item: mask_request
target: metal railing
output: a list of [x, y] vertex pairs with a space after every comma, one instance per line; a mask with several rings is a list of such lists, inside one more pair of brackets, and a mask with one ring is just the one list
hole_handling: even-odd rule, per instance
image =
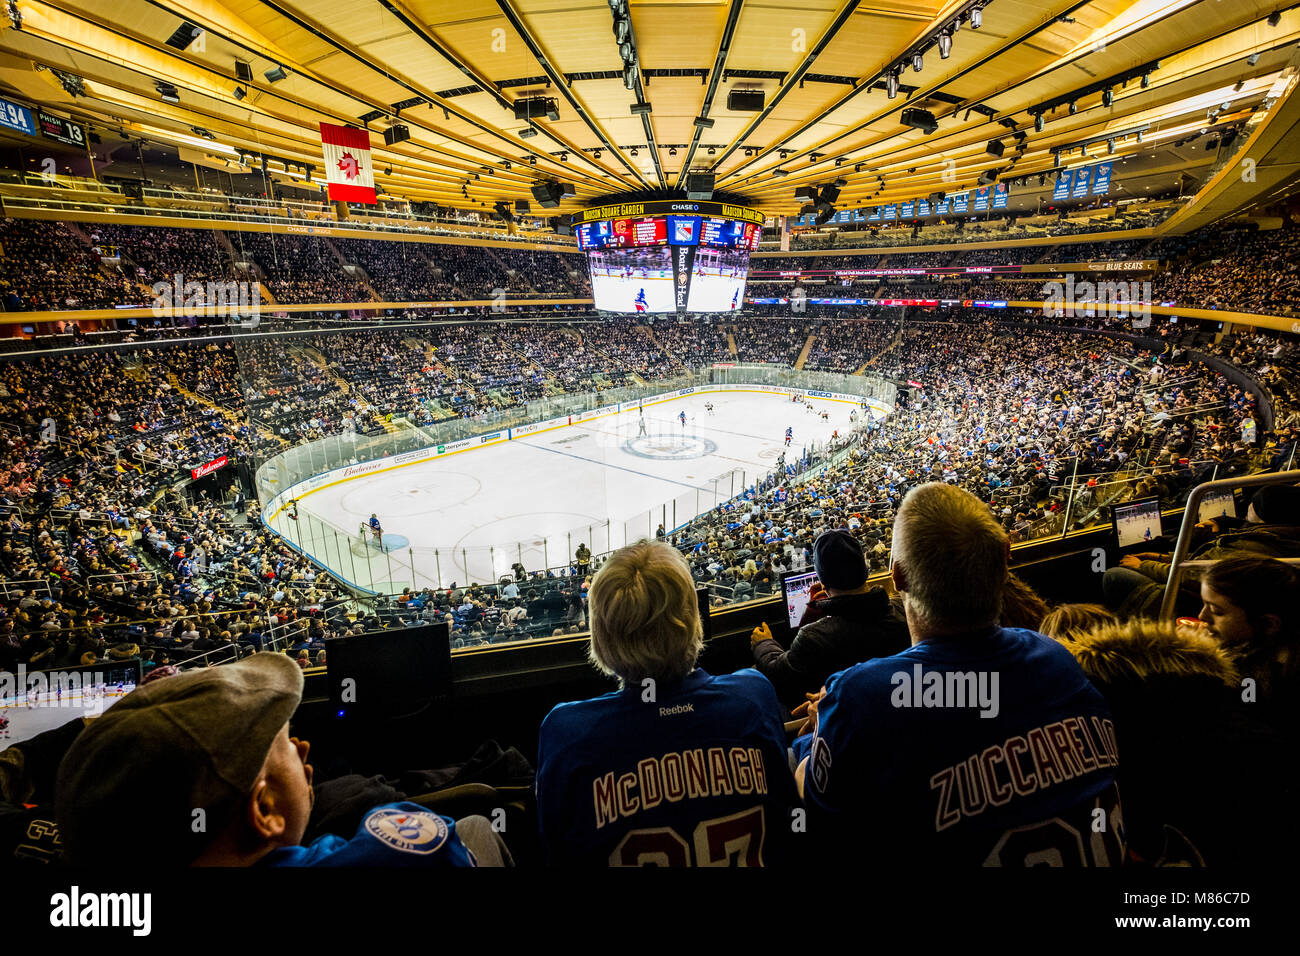
[[1206, 495], [1216, 490], [1260, 487], [1275, 484], [1300, 484], [1300, 471], [1286, 471], [1208, 481], [1192, 489], [1186, 503], [1160, 609], [1160, 620], [1172, 620], [1179, 587], [1184, 571], [1188, 567], [1187, 556], [1190, 547], [1192, 529], [1198, 522], [1199, 504]]

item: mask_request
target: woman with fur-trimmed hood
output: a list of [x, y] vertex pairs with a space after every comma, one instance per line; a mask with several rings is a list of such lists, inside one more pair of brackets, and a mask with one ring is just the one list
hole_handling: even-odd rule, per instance
[[1121, 760], [1118, 780], [1131, 862], [1155, 865], [1242, 865], [1283, 858], [1297, 847], [1290, 805], [1295, 793], [1293, 759], [1283, 738], [1243, 702], [1241, 678], [1230, 654], [1203, 629], [1147, 620], [1135, 620], [1120, 624], [1109, 624], [1061, 639], [1111, 706]]

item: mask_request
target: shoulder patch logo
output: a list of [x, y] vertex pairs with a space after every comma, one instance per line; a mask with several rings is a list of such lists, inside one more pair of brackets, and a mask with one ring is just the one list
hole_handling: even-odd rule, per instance
[[408, 812], [391, 808], [374, 811], [366, 820], [364, 826], [368, 834], [399, 851], [423, 855], [435, 852], [447, 841], [450, 831], [445, 821], [439, 815], [428, 812]]
[[832, 761], [831, 751], [824, 738], [817, 734], [813, 740], [810, 753], [809, 768], [812, 783], [815, 790], [820, 793], [826, 793], [829, 781], [829, 773]]

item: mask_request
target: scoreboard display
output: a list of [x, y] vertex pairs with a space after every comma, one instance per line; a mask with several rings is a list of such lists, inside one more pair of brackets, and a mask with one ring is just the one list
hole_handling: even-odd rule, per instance
[[750, 253], [756, 250], [761, 239], [763, 218], [757, 211], [715, 202], [645, 201], [589, 209], [575, 218], [574, 233], [579, 249], [586, 253], [597, 310], [634, 313], [729, 311], [741, 309]]

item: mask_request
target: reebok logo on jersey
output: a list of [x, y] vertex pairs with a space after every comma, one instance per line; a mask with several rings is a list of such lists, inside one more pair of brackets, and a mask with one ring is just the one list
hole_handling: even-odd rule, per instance
[[694, 708], [692, 703], [687, 703], [668, 707], [659, 707], [658, 712], [659, 716], [670, 716], [685, 713], [693, 712]]

